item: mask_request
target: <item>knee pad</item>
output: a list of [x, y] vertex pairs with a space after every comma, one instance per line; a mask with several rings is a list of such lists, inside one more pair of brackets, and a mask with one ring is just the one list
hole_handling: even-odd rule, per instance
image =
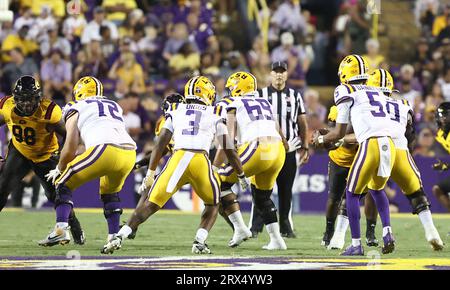
[[423, 189], [424, 188], [420, 188], [419, 190], [410, 195], [406, 196], [410, 202], [410, 203], [412, 207], [412, 213], [414, 214], [418, 214], [423, 211], [425, 210], [429, 210], [431, 204], [429, 202]]
[[70, 204], [73, 208], [73, 203], [71, 199], [72, 199], [72, 194], [71, 190], [67, 187], [63, 185], [61, 185], [56, 188], [56, 197], [54, 203], [55, 201], [55, 207], [56, 207], [61, 204]]
[[233, 193], [231, 189], [231, 188], [233, 185], [233, 184], [225, 182], [224, 182], [221, 184], [220, 195], [221, 198], [226, 196], [232, 193]]
[[223, 211], [224, 211], [228, 208], [234, 204], [239, 204], [239, 200], [238, 202], [237, 197], [235, 198], [230, 198], [226, 199], [223, 197], [221, 197], [222, 212]]
[[117, 214], [121, 215], [123, 211], [121, 207], [120, 206], [120, 199], [117, 192], [112, 194], [107, 194], [101, 195], [101, 198], [104, 204], [104, 214], [105, 218], [107, 218], [113, 215]]

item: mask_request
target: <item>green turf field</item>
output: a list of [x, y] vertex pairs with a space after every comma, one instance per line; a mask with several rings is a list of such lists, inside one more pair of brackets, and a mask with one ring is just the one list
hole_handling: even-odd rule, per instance
[[[85, 230], [87, 241], [84, 246], [69, 244], [65, 246], [56, 246], [49, 248], [38, 247], [37, 242], [45, 237], [54, 225], [54, 211], [37, 211], [7, 210], [0, 214], [1, 235], [0, 240], [0, 257], [11, 256], [63, 256], [70, 250], [78, 250], [82, 256], [102, 256], [99, 251], [105, 241], [107, 234], [107, 227], [101, 210], [79, 211], [78, 216]], [[339, 253], [335, 251], [327, 251], [320, 244], [324, 227], [324, 217], [317, 215], [297, 215], [293, 218], [297, 235], [297, 239], [287, 239], [288, 250], [271, 252], [260, 249], [268, 242], [268, 236], [265, 232], [256, 239], [252, 239], [233, 249], [226, 246], [232, 234], [231, 230], [220, 216], [211, 232], [207, 241], [214, 255], [227, 256], [292, 256], [308, 258], [313, 257], [337, 257]], [[199, 221], [199, 214], [184, 213], [177, 211], [161, 211], [151, 218], [141, 227], [135, 240], [126, 240], [121, 250], [115, 252], [113, 256], [191, 256], [191, 247]], [[443, 240], [447, 245], [443, 252], [433, 252], [425, 240], [423, 230], [417, 216], [404, 214], [392, 216], [392, 224], [397, 243], [396, 251], [385, 257], [394, 258], [450, 258], [450, 238], [447, 234], [450, 230], [450, 215], [435, 215], [435, 224]], [[381, 241], [381, 227], [377, 224], [377, 236]], [[131, 211], [127, 211], [122, 215], [122, 220], [126, 220]], [[365, 231], [365, 220], [362, 220], [362, 230]], [[374, 248], [365, 247], [366, 252]], [[244, 215], [245, 220], [249, 219], [249, 215]], [[346, 241], [350, 240], [349, 232]]]

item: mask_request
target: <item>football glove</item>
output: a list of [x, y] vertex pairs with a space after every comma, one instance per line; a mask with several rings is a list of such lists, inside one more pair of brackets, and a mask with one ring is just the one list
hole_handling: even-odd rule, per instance
[[248, 180], [243, 173], [240, 175], [238, 175], [238, 177], [239, 183], [243, 191], [244, 190], [245, 190], [250, 187], [249, 182]]
[[60, 176], [61, 172], [58, 167], [57, 165], [56, 168], [52, 170], [50, 170], [48, 174], [45, 175], [45, 176], [48, 182], [49, 181], [51, 180], [52, 184], [55, 184], [56, 179]]
[[288, 147], [288, 152], [292, 152], [297, 150], [297, 149], [301, 148], [301, 142], [298, 137], [295, 137], [295, 138], [289, 141], [288, 140], [288, 144], [289, 148]]
[[449, 169], [449, 164], [441, 161], [441, 160], [438, 159], [438, 162], [432, 165], [432, 166], [434, 170], [445, 171]]
[[139, 191], [141, 194], [147, 191], [152, 185], [154, 181], [155, 171], [153, 170], [149, 170], [148, 169], [147, 174], [143, 180], [141, 186], [139, 187]]

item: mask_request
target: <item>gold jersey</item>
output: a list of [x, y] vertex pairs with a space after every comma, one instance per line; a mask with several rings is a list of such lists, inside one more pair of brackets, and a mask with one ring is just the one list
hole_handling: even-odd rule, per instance
[[339, 166], [344, 167], [350, 168], [354, 159], [355, 156], [358, 149], [358, 145], [352, 145], [349, 147], [341, 146], [334, 150], [329, 151], [329, 156], [331, 160]]
[[435, 138], [437, 142], [441, 144], [444, 149], [450, 154], [450, 135], [449, 133], [446, 137], [445, 134], [445, 132], [441, 129], [439, 129], [437, 133]]
[[[329, 156], [332, 161], [339, 166], [344, 167], [350, 168], [355, 156], [358, 149], [358, 145], [344, 145], [337, 148], [329, 151]], [[328, 121], [335, 122], [338, 114], [337, 106], [332, 106], [329, 113], [328, 117]], [[352, 88], [348, 85], [344, 85], [350, 89]]]
[[30, 116], [19, 116], [15, 110], [15, 106], [14, 99], [10, 96], [5, 96], [0, 101], [0, 113], [3, 117], [12, 135], [12, 144], [18, 151], [28, 159], [35, 163], [43, 162], [49, 159], [53, 153], [59, 149], [58, 141], [55, 132], [49, 129], [49, 125], [53, 125], [59, 122], [62, 116], [62, 110], [57, 104], [48, 99], [42, 99], [36, 111]]

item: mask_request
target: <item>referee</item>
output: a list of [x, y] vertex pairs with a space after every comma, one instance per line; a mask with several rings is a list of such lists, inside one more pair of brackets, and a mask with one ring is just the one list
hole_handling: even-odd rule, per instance
[[[289, 144], [289, 149], [287, 153], [284, 165], [277, 178], [277, 185], [278, 189], [280, 232], [283, 237], [292, 238], [296, 237], [293, 231], [293, 226], [290, 212], [292, 200], [292, 188], [297, 169], [296, 152], [300, 154], [299, 165], [306, 163], [309, 158], [307, 135], [307, 123], [304, 104], [300, 93], [291, 88], [286, 87], [286, 82], [288, 77], [287, 66], [286, 62], [274, 62], [271, 66], [271, 86], [263, 88], [258, 90], [259, 96], [268, 100], [272, 105], [273, 114], [277, 117], [280, 127]], [[254, 206], [252, 206], [252, 212], [250, 221], [252, 234], [254, 238], [263, 230], [263, 222], [260, 213], [256, 211]]]

